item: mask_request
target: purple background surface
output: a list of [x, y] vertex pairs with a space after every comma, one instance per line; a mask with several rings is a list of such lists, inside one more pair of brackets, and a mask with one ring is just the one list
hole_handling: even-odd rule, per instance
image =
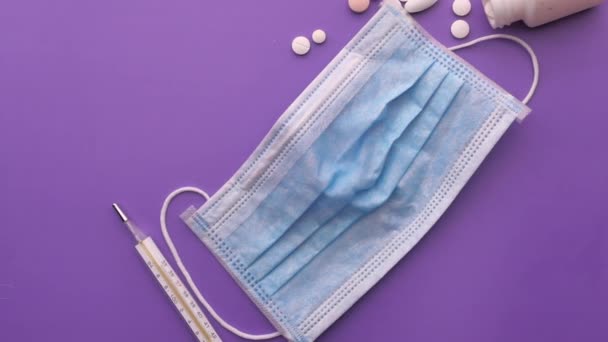
[[[193, 184], [214, 193], [245, 160], [282, 112], [373, 14], [355, 15], [348, 11], [345, 0], [268, 1], [136, 0], [2, 0], [0, 8], [0, 341], [194, 341], [191, 335], [133, 250], [134, 242], [109, 207], [116, 200], [152, 236], [168, 256], [157, 222], [163, 197], [176, 187]], [[519, 24], [505, 31], [527, 39], [539, 55], [542, 71], [540, 87], [530, 106], [535, 110], [522, 126], [514, 124], [452, 206], [427, 237], [374, 288], [318, 340], [333, 341], [608, 341], [608, 151], [608, 91], [608, 4], [533, 31]], [[169, 224], [174, 238], [203, 293], [227, 320], [249, 332], [269, 332], [272, 328], [212, 256], [177, 217], [187, 205], [203, 203], [197, 196], [183, 195], [171, 207]], [[527, 54], [512, 43], [493, 41], [460, 54], [520, 98], [526, 93], [532, 74]], [[439, 40], [449, 46], [457, 42], [449, 35], [451, 1], [444, 0], [416, 18]], [[309, 34], [319, 27], [328, 32], [328, 42], [301, 59], [289, 51], [292, 37]], [[469, 18], [473, 38], [492, 32], [476, 0]], [[224, 341], [240, 340], [214, 323]]]

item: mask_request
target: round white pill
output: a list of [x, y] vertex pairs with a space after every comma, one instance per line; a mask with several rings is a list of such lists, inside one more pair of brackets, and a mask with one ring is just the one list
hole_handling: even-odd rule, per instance
[[326, 32], [320, 29], [316, 29], [312, 34], [312, 40], [317, 44], [321, 44], [325, 42], [326, 40]]
[[457, 20], [452, 24], [451, 28], [451, 32], [454, 37], [460, 39], [467, 37], [470, 32], [470, 27], [468, 23], [466, 21], [462, 20]]
[[350, 9], [354, 12], [358, 13], [362, 13], [366, 11], [369, 7], [370, 3], [370, 0], [348, 0], [348, 4]]
[[311, 45], [309, 40], [305, 37], [303, 36], [299, 36], [295, 38], [294, 38], [292, 42], [292, 51], [298, 55], [303, 55], [307, 54], [310, 50]]
[[465, 16], [469, 14], [471, 10], [471, 2], [468, 0], [455, 0], [453, 3], [452, 8], [454, 13], [459, 16]]

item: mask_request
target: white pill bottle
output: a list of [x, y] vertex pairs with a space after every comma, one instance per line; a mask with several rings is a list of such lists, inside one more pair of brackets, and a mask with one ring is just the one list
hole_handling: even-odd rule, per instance
[[521, 20], [529, 27], [536, 27], [567, 16], [590, 8], [600, 4], [604, 0], [482, 0], [485, 12], [492, 27], [495, 28], [501, 28], [514, 22]]

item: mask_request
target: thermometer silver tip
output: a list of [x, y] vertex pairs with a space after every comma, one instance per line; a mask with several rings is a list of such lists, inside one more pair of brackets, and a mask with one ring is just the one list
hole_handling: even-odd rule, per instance
[[112, 206], [113, 208], [120, 218], [122, 222], [127, 222], [128, 220], [128, 218], [120, 208], [117, 203], [113, 203]]

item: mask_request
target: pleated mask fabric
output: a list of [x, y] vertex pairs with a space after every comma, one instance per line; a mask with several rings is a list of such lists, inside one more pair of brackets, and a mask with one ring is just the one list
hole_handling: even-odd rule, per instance
[[398, 7], [389, 2], [383, 5], [369, 22], [289, 107], [250, 157], [229, 181], [200, 208], [187, 211], [181, 216], [283, 336], [294, 341], [313, 341], [390, 270], [418, 242], [440, 217], [509, 126], [518, 118], [523, 119], [529, 112], [528, 107], [434, 40]]

